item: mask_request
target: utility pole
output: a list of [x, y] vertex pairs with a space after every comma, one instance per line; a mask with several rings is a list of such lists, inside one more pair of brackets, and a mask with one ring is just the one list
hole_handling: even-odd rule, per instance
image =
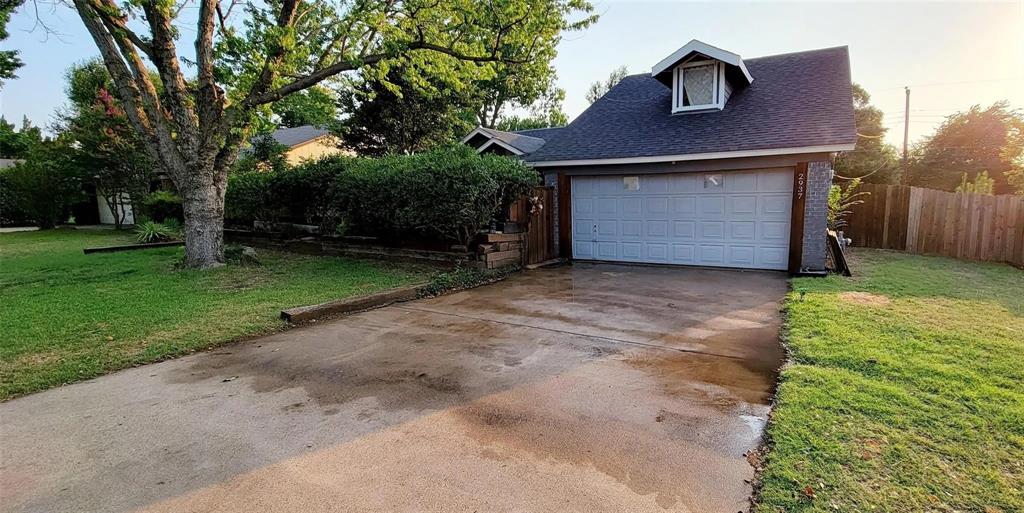
[[904, 132], [902, 161], [905, 172], [908, 159], [908, 145], [909, 123], [910, 92], [909, 86], [905, 86], [905, 109]]

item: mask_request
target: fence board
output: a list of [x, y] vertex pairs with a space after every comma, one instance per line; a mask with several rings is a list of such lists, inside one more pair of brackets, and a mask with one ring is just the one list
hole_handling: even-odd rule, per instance
[[870, 194], [862, 198], [865, 202], [852, 208], [844, 232], [853, 239], [856, 246], [903, 250], [923, 254], [936, 254], [971, 260], [1007, 262], [1020, 267], [1024, 265], [1024, 196], [993, 196], [964, 193], [953, 193], [914, 187], [872, 184], [863, 184], [860, 190]]

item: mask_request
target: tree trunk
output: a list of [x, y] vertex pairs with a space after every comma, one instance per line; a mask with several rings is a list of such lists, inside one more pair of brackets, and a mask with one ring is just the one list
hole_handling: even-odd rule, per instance
[[218, 187], [212, 184], [190, 183], [184, 188], [180, 187], [184, 216], [185, 262], [188, 267], [203, 269], [220, 266], [224, 264], [224, 245], [223, 241], [224, 187]]

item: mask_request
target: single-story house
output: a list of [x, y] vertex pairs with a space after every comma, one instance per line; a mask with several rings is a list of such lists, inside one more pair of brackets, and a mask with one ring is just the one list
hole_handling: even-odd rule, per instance
[[571, 259], [783, 270], [798, 273], [815, 273], [825, 270], [827, 197], [833, 174], [834, 153], [854, 149], [856, 139], [848, 49], [839, 47], [747, 59], [694, 39], [655, 64], [650, 72], [626, 77], [565, 127], [510, 132], [478, 127], [462, 140], [480, 151], [516, 156], [537, 169], [547, 185], [555, 187], [554, 220], [558, 254]]
[[327, 130], [310, 125], [299, 126], [299, 127], [278, 129], [270, 134], [275, 141], [287, 147], [285, 154], [287, 162], [292, 165], [296, 165], [305, 160], [314, 160], [329, 155], [341, 153], [351, 153], [339, 148], [340, 141]]

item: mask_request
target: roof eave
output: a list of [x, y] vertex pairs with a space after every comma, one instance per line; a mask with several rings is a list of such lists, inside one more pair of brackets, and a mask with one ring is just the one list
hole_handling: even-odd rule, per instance
[[594, 159], [583, 159], [548, 161], [527, 161], [526, 163], [534, 167], [601, 165], [636, 164], [690, 161], [699, 160], [710, 160], [735, 158], [769, 156], [799, 154], [828, 153], [854, 150], [855, 143], [840, 144], [748, 150], [669, 155]]

